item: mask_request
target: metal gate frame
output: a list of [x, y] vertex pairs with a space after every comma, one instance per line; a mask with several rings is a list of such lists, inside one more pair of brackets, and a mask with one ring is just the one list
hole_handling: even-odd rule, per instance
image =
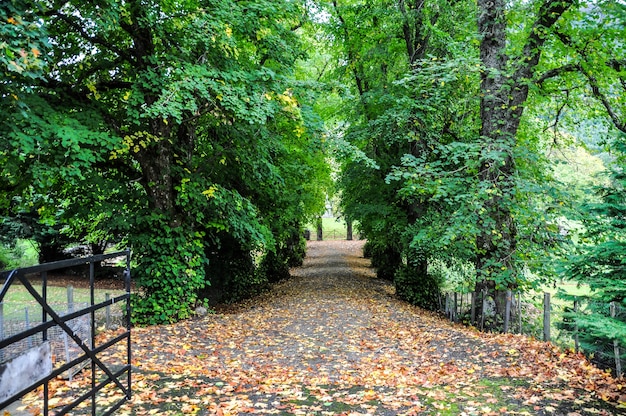
[[[0, 277], [6, 280], [0, 292], [1, 303], [13, 282], [20, 282], [42, 308], [42, 323], [22, 332], [0, 341], [1, 349], [41, 332], [44, 343], [47, 339], [47, 330], [58, 325], [83, 351], [82, 355], [56, 369], [38, 381], [0, 403], [0, 410], [13, 403], [29, 392], [43, 385], [43, 416], [49, 416], [48, 395], [50, 381], [73, 367], [86, 361], [91, 363], [91, 389], [59, 410], [55, 411], [54, 415], [64, 415], [71, 411], [84, 401], [91, 399], [91, 415], [96, 416], [97, 409], [96, 394], [110, 383], [115, 383], [124, 396], [118, 402], [111, 404], [101, 416], [110, 415], [131, 399], [131, 344], [130, 307], [130, 250], [113, 253], [60, 261], [0, 273]], [[47, 302], [47, 275], [49, 271], [71, 267], [89, 264], [90, 294], [90, 306], [60, 317]], [[126, 266], [124, 273], [125, 294], [110, 299], [96, 304], [94, 291], [95, 277], [95, 262], [126, 256]], [[96, 345], [96, 329], [95, 312], [117, 302], [125, 302], [125, 332], [99, 346]], [[126, 341], [127, 360], [121, 369], [112, 372], [96, 355], [119, 343]], [[91, 323], [91, 348], [71, 329], [67, 322], [90, 313]], [[25, 275], [40, 273], [42, 284], [41, 296], [25, 276]], [[97, 384], [96, 369], [102, 370], [106, 375], [106, 379]], [[126, 374], [126, 387], [121, 381]]]

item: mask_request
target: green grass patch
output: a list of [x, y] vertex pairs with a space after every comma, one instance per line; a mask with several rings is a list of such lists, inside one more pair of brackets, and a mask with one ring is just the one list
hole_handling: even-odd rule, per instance
[[[22, 284], [13, 283], [2, 302], [2, 306], [4, 319], [8, 320], [25, 321], [27, 313], [31, 320], [41, 318], [42, 309], [39, 304]], [[69, 309], [68, 293], [68, 289], [65, 287], [47, 286], [47, 303], [58, 313], [63, 313]], [[90, 289], [73, 288], [73, 309], [78, 310], [90, 305]], [[124, 294], [125, 290], [98, 289], [94, 290], [95, 303], [105, 302], [107, 293], [111, 298]], [[111, 312], [117, 315], [122, 314], [125, 307], [124, 302], [119, 302], [111, 306]], [[41, 295], [41, 285], [34, 285], [37, 292]]]
[[[22, 284], [13, 283], [3, 301], [5, 304], [16, 305], [22, 307], [27, 307], [31, 305], [37, 305], [37, 302]], [[47, 299], [49, 303], [63, 303], [68, 301], [68, 289], [65, 287], [47, 286]], [[76, 303], [90, 303], [90, 289], [78, 288], [73, 288], [73, 301]], [[124, 294], [125, 290], [99, 289], [94, 289], [95, 302], [97, 303], [105, 300], [107, 292], [112, 297]], [[42, 294], [41, 287], [34, 286], [40, 295]], [[120, 287], [123, 285], [120, 282]]]
[[[328, 218], [322, 218], [322, 222], [323, 240], [345, 240], [347, 237], [347, 228], [344, 219]], [[316, 239], [316, 228], [315, 224], [307, 224], [305, 227], [311, 231], [311, 239], [314, 240]], [[353, 235], [356, 240], [357, 237], [356, 232]]]
[[11, 247], [0, 245], [0, 269], [11, 269], [36, 265], [38, 262], [38, 251], [36, 243], [32, 240], [18, 239], [15, 246]]

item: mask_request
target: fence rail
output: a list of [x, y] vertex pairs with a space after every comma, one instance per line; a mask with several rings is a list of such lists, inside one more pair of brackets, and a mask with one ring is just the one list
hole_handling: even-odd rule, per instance
[[[570, 306], [555, 306], [550, 292], [544, 292], [540, 310], [534, 307], [537, 302], [521, 292], [514, 292], [509, 290], [506, 294], [505, 313], [502, 321], [496, 321], [494, 301], [488, 296], [487, 291], [461, 293], [457, 292], [445, 293], [440, 300], [440, 311], [452, 321], [465, 323], [476, 327], [482, 330], [496, 330], [506, 332], [514, 332], [539, 337], [548, 342], [554, 342], [554, 337], [555, 324], [562, 323], [564, 310], [569, 309], [575, 316], [581, 313], [582, 299], [575, 299]], [[620, 344], [620, 340], [614, 338], [609, 345], [604, 347], [607, 351], [604, 355], [612, 357], [612, 368], [618, 377], [623, 375], [623, 362], [622, 357], [625, 346]], [[577, 351], [581, 350], [580, 331], [574, 318], [574, 322], [569, 325], [569, 329], [560, 329], [558, 336], [560, 342], [572, 346]], [[612, 302], [605, 306], [611, 317], [615, 317], [626, 312], [619, 304]]]

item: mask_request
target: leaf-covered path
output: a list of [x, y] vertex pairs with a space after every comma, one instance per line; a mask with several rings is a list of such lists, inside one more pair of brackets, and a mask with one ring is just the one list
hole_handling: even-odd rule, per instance
[[219, 313], [173, 325], [133, 329], [133, 401], [122, 408], [119, 414], [220, 415], [269, 414], [292, 415], [364, 414], [375, 415], [415, 414], [420, 415], [473, 415], [504, 414], [573, 415], [621, 414], [619, 403], [626, 398], [623, 386], [576, 354], [564, 352], [548, 344], [519, 336], [485, 334], [457, 325], [395, 299], [391, 284], [376, 279], [368, 260], [361, 258], [362, 242], [329, 241], [309, 243], [307, 259], [302, 267], [293, 270], [293, 278], [277, 285], [268, 293]]
[[604, 400], [619, 401], [620, 388], [610, 377], [592, 367], [580, 356], [562, 352], [548, 344], [517, 336], [487, 335], [454, 324], [394, 299], [392, 285], [376, 279], [366, 260], [361, 257], [362, 242], [329, 241], [309, 243], [307, 258], [303, 266], [294, 270], [292, 279], [275, 286], [271, 292], [221, 313], [175, 325], [135, 330], [134, 352], [136, 392], [133, 403], [125, 408], [126, 413], [192, 414], [378, 414], [614, 414], [621, 411]]

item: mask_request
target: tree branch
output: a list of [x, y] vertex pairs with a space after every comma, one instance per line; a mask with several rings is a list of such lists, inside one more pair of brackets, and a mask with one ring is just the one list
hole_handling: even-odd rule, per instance
[[592, 91], [593, 96], [600, 101], [605, 108], [614, 126], [624, 133], [626, 133], [626, 120], [622, 121], [611, 104], [607, 97], [600, 89], [599, 84], [596, 78], [590, 72], [586, 71], [581, 66], [580, 70], [585, 76], [588, 80]]
[[515, 79], [521, 80], [530, 78], [532, 70], [538, 64], [541, 54], [542, 47], [547, 38], [547, 32], [572, 5], [574, 4], [575, 0], [545, 0], [541, 6], [536, 20], [532, 28], [527, 41], [523, 49], [522, 57], [523, 61], [515, 74]]
[[[621, 120], [614, 107], [611, 103], [606, 95], [601, 90], [597, 78], [591, 72], [587, 71], [581, 63], [576, 64], [569, 64], [567, 66], [580, 73], [587, 79], [592, 92], [593, 97], [599, 101], [605, 109], [613, 125], [619, 130], [626, 133], [626, 120]], [[561, 33], [556, 34], [564, 45], [571, 47], [579, 53], [583, 61], [588, 61], [588, 54], [586, 47], [581, 49], [575, 47], [574, 43], [570, 37]], [[606, 62], [606, 66], [619, 73], [626, 62], [612, 59]], [[624, 90], [626, 90], [626, 79], [618, 75], [617, 77]]]
[[101, 46], [115, 53], [130, 62], [132, 62], [132, 56], [128, 54], [123, 50], [106, 41], [104, 38], [98, 35], [92, 36], [87, 33], [84, 29], [82, 22], [76, 22], [77, 18], [68, 16], [56, 10], [52, 15], [57, 17], [71, 27], [82, 39], [86, 40], [92, 44]]
[[546, 71], [535, 79], [536, 83], [541, 86], [546, 80], [557, 77], [565, 73], [572, 72], [579, 72], [579, 65], [576, 63], [572, 63]]

